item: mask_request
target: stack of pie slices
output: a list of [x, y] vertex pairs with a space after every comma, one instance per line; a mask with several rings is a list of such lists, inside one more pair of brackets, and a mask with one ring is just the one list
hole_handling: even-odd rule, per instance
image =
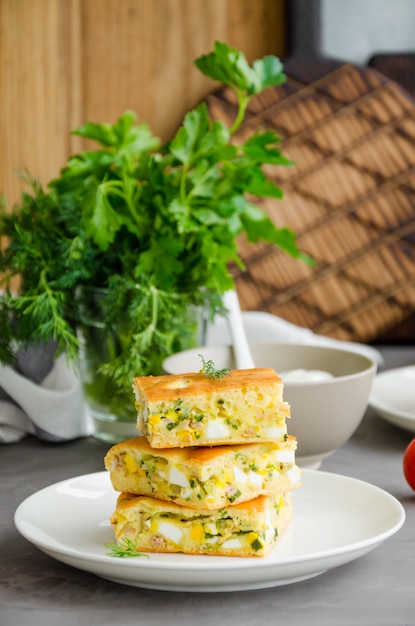
[[296, 439], [287, 433], [287, 420], [290, 416], [290, 407], [283, 399], [283, 384], [280, 377], [270, 368], [255, 368], [246, 370], [231, 370], [223, 377], [209, 378], [202, 372], [176, 375], [139, 377], [134, 379], [138, 430], [141, 435], [115, 445], [106, 453], [105, 462], [114, 490], [120, 492], [111, 520], [117, 541], [120, 545], [128, 539], [139, 552], [178, 552], [197, 554], [251, 557], [267, 555], [292, 519], [291, 491], [300, 485], [300, 471], [295, 462]]

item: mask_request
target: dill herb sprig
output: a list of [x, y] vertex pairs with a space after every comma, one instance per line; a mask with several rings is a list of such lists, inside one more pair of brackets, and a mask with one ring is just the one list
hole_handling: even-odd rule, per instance
[[112, 556], [120, 558], [129, 557], [144, 557], [149, 558], [150, 555], [139, 552], [135, 543], [131, 539], [127, 538], [123, 538], [119, 545], [117, 542], [113, 541], [106, 543], [105, 546], [110, 552], [107, 553], [108, 556]]
[[202, 360], [203, 365], [200, 371], [204, 376], [212, 380], [216, 380], [220, 382], [222, 378], [231, 375], [231, 371], [229, 368], [217, 369], [215, 367], [214, 362], [210, 359], [206, 361], [203, 356], [200, 354], [198, 355]]

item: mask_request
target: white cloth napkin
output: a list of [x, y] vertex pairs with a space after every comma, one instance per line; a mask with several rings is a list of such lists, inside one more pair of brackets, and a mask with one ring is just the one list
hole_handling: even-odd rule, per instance
[[90, 428], [85, 410], [81, 385], [75, 373], [68, 367], [64, 354], [51, 363], [51, 369], [40, 383], [8, 366], [0, 366], [0, 385], [2, 392], [0, 403], [0, 443], [12, 443], [20, 440], [27, 435], [31, 434], [43, 440], [53, 442], [62, 442], [90, 434]]
[[[337, 347], [359, 353], [373, 359], [380, 367], [383, 363], [383, 358], [379, 351], [368, 345], [331, 338], [313, 333], [310, 329], [297, 326], [268, 312], [242, 311], [242, 319], [248, 341], [252, 342], [281, 343], [295, 343], [310, 344]], [[206, 345], [231, 345], [231, 339], [226, 318], [217, 316], [212, 324], [208, 325]]]

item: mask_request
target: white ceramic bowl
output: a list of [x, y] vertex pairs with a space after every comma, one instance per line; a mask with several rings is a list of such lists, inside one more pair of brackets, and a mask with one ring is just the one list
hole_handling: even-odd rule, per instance
[[[348, 350], [315, 345], [268, 343], [251, 343], [250, 346], [256, 367], [271, 367], [278, 373], [299, 369], [328, 371], [333, 377], [327, 380], [300, 382], [284, 382], [283, 398], [291, 405], [291, 418], [288, 423], [288, 433], [297, 437], [298, 442], [297, 461], [300, 466], [317, 469], [324, 459], [335, 451], [349, 439], [360, 424], [367, 407], [377, 367], [376, 363], [368, 357]], [[212, 359], [217, 369], [234, 368], [233, 349], [229, 346], [205, 346], [181, 352], [167, 358], [163, 364], [165, 374], [184, 373], [201, 370], [202, 365], [200, 354], [207, 360]]]

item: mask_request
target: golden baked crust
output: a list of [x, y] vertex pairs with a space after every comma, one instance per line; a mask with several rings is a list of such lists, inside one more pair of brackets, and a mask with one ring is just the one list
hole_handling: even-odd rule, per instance
[[194, 508], [216, 509], [248, 500], [264, 495], [290, 490], [298, 486], [300, 482], [300, 470], [295, 464], [296, 439], [288, 436], [286, 441], [278, 443], [266, 442], [228, 446], [157, 449], [152, 449], [144, 437], [138, 437], [118, 443], [110, 449], [104, 459], [105, 468], [109, 471], [113, 488], [117, 491], [149, 496]]
[[255, 368], [246, 370], [232, 370], [230, 374], [219, 381], [209, 379], [201, 373], [192, 373], [176, 375], [136, 377], [133, 384], [136, 400], [138, 430], [144, 435], [153, 448], [171, 448], [193, 446], [209, 446], [225, 444], [236, 444], [263, 441], [283, 441], [287, 435], [286, 418], [291, 416], [289, 405], [282, 400], [283, 383], [278, 375], [270, 368]]
[[111, 517], [116, 540], [121, 546], [124, 539], [130, 539], [139, 552], [179, 552], [194, 554], [253, 557], [262, 557], [269, 553], [292, 518], [292, 507], [289, 493], [270, 496], [261, 496], [245, 503], [227, 507], [217, 510], [198, 510], [165, 502], [152, 498], [127, 494], [121, 494], [118, 499], [116, 509]]
[[230, 391], [246, 386], [260, 385], [264, 389], [273, 389], [272, 393], [276, 395], [275, 399], [281, 401], [283, 385], [281, 379], [272, 368], [255, 368], [242, 370], [231, 370], [229, 376], [224, 376], [219, 380], [213, 380], [200, 372], [192, 372], [183, 374], [135, 377], [133, 383], [144, 392], [148, 402], [173, 401], [180, 397], [192, 397], [196, 395], [226, 394]]

